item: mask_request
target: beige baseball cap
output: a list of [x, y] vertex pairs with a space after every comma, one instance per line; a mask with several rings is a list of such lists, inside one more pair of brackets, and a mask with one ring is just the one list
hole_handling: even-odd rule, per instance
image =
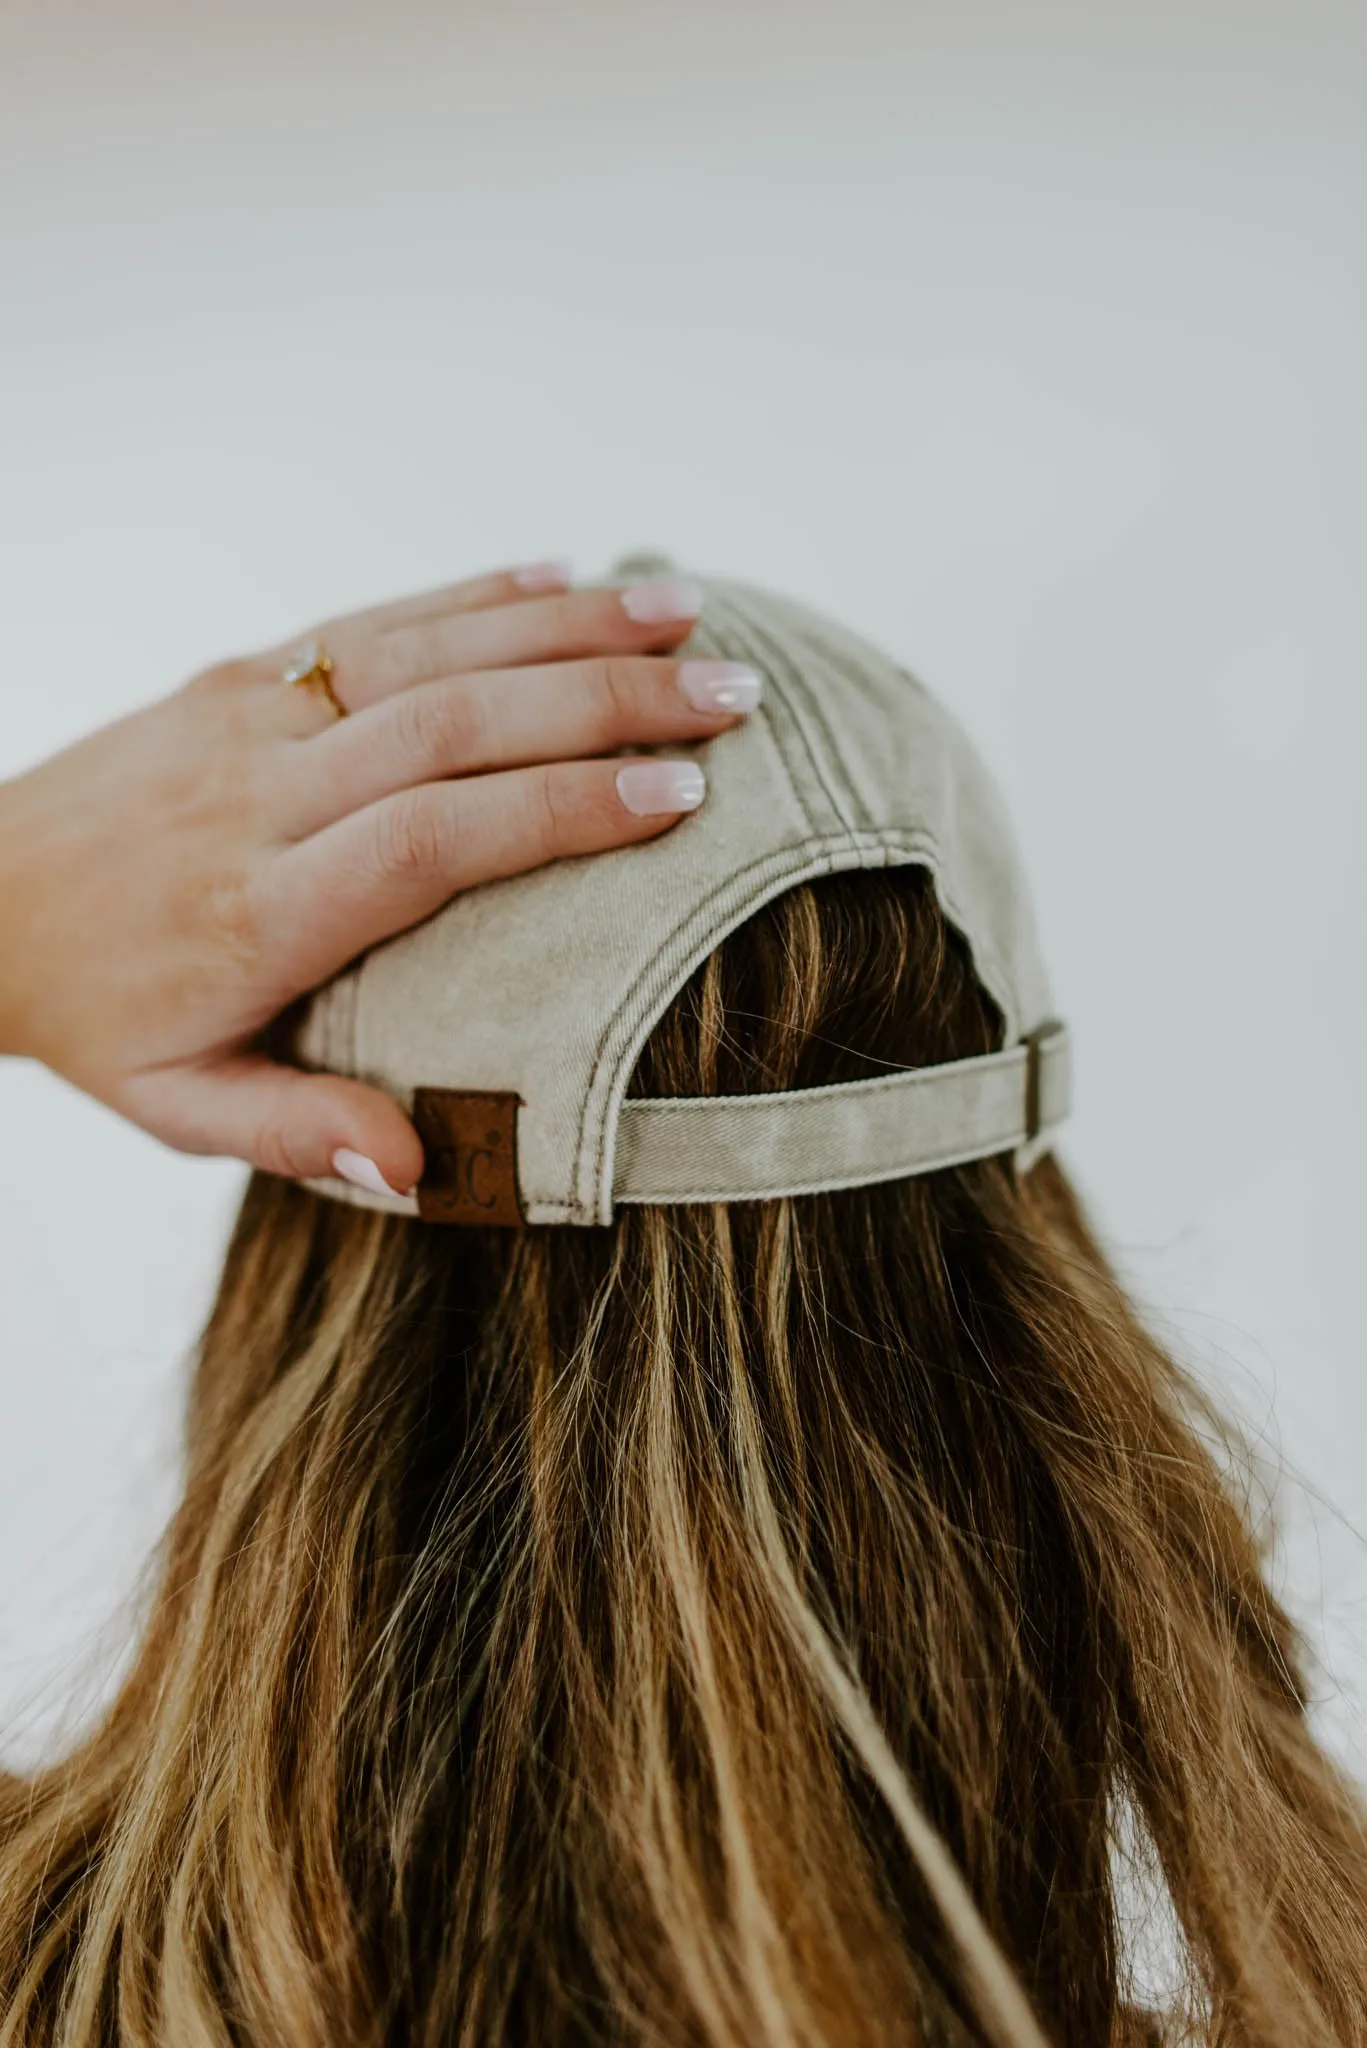
[[[377, 1196], [335, 1178], [309, 1184], [338, 1200], [443, 1223], [610, 1224], [619, 1205], [761, 1200], [914, 1176], [1008, 1150], [1028, 1166], [1069, 1111], [1069, 1036], [1054, 1017], [1021, 866], [1000, 798], [979, 758], [947, 711], [899, 666], [860, 639], [792, 602], [740, 584], [703, 580], [706, 606], [686, 652], [746, 662], [765, 678], [762, 706], [744, 722], [681, 752], [705, 764], [705, 804], [657, 839], [556, 864], [461, 893], [427, 922], [369, 952], [309, 1000], [294, 1043], [302, 1064], [360, 1078], [389, 1090], [413, 1115], [428, 1157], [423, 1182], [410, 1196]], [[837, 871], [907, 864], [928, 869], [945, 915], [966, 940], [979, 978], [1004, 1017], [1003, 1049], [990, 1055], [808, 1090], [670, 1100], [626, 1099], [627, 1082], [650, 1031], [696, 966], [761, 905], [800, 882]], [[616, 566], [620, 582], [674, 569], [656, 557], [634, 557]]]

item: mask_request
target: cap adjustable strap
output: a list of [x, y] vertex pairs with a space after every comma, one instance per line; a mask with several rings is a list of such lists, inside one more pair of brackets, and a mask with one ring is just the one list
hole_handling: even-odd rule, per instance
[[730, 1097], [624, 1099], [618, 1116], [613, 1203], [656, 1203], [769, 1199], [922, 1174], [1024, 1146], [1064, 1121], [1070, 1104], [1069, 1038], [1064, 1025], [1051, 1021], [1008, 1051], [826, 1087]]

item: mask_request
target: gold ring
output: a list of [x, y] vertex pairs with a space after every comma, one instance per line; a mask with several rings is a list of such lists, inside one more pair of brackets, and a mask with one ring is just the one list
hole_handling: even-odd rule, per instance
[[338, 718], [346, 716], [346, 709], [338, 697], [331, 680], [335, 664], [317, 638], [310, 638], [293, 652], [283, 672], [282, 680], [287, 686], [311, 689], [325, 698]]

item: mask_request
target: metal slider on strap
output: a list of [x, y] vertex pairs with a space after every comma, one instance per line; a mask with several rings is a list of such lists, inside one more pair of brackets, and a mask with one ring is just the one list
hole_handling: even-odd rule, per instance
[[1048, 1020], [1026, 1035], [1022, 1041], [1026, 1051], [1025, 1098], [1025, 1139], [1027, 1143], [1034, 1141], [1044, 1128], [1044, 1053], [1046, 1048], [1064, 1033], [1064, 1027], [1058, 1020]]

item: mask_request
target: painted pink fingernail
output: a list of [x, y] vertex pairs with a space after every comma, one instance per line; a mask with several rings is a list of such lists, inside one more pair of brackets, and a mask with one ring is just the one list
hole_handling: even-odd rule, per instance
[[651, 624], [696, 619], [704, 608], [704, 594], [700, 586], [691, 579], [666, 578], [643, 582], [627, 588], [621, 594], [622, 605], [629, 618], [638, 623]]
[[750, 713], [759, 704], [763, 682], [757, 671], [747, 665], [715, 660], [685, 660], [676, 672], [679, 687], [692, 708], [705, 713]]
[[513, 571], [513, 580], [523, 589], [529, 591], [550, 591], [570, 588], [573, 580], [572, 564], [562, 558], [529, 564]]
[[693, 811], [702, 803], [706, 789], [706, 780], [701, 768], [694, 762], [682, 760], [644, 759], [628, 763], [618, 770], [615, 778], [617, 790], [625, 807], [634, 814], [644, 816]]
[[394, 1188], [384, 1177], [374, 1162], [367, 1157], [347, 1148], [341, 1148], [333, 1154], [331, 1163], [335, 1174], [353, 1185], [378, 1195], [398, 1195], [406, 1191]]

